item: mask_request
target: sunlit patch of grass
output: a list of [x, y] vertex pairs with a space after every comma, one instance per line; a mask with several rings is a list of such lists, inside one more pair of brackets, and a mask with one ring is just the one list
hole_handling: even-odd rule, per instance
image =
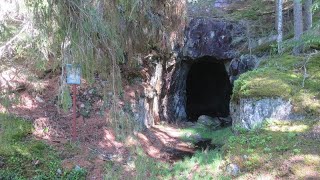
[[308, 120], [302, 121], [298, 121], [280, 120], [274, 120], [267, 122], [264, 128], [267, 130], [271, 131], [280, 132], [294, 132], [298, 133], [305, 132], [310, 129], [310, 127], [315, 121]]
[[[225, 157], [228, 163], [234, 163], [240, 166], [242, 174], [239, 179], [253, 175], [257, 175], [258, 172], [270, 172], [273, 177], [280, 176], [289, 176], [287, 172], [289, 170], [294, 172], [294, 176], [298, 178], [307, 178], [306, 174], [302, 173], [299, 169], [303, 169], [308, 172], [315, 174], [320, 179], [320, 170], [316, 168], [320, 165], [320, 147], [317, 139], [308, 138], [305, 134], [309, 132], [313, 129], [313, 127], [318, 125], [318, 121], [309, 120], [297, 121], [288, 121], [282, 120], [277, 121], [269, 121], [264, 125], [262, 129], [250, 131], [239, 131], [237, 135], [230, 137], [227, 143], [223, 146], [223, 150], [226, 156]], [[279, 167], [287, 167], [289, 163], [291, 169], [281, 168]]]
[[304, 162], [309, 165], [314, 165], [319, 166], [320, 164], [320, 155], [319, 155], [308, 154], [303, 156], [304, 158]]
[[53, 148], [47, 145], [40, 141], [33, 139], [31, 135], [33, 130], [32, 124], [31, 122], [4, 114], [0, 114], [0, 158], [4, 160], [4, 166], [0, 170], [0, 179], [28, 179], [32, 178], [37, 179], [46, 179], [73, 178], [84, 179], [85, 175], [85, 171], [83, 170], [75, 172], [75, 170], [65, 172], [61, 175], [57, 174], [57, 169], [62, 169], [60, 165], [60, 160], [58, 155]]
[[191, 127], [184, 129], [182, 129], [183, 135], [182, 134], [181, 138], [187, 141], [197, 141], [193, 138], [197, 135], [200, 135], [201, 138], [208, 139], [212, 139], [212, 143], [215, 144], [222, 145], [226, 142], [227, 138], [228, 137], [232, 135], [232, 129], [231, 127], [227, 127], [216, 130], [213, 130], [209, 128], [207, 128], [203, 126], [194, 126], [196, 127]]
[[[136, 148], [131, 148], [130, 155], [131, 153], [130, 160], [127, 166], [131, 166], [131, 170], [133, 170], [133, 176], [129, 179], [134, 179], [138, 180], [143, 179], [195, 179], [230, 179], [230, 177], [224, 175], [221, 167], [224, 162], [222, 154], [219, 150], [212, 150], [198, 151], [191, 157], [187, 157], [184, 159], [176, 162], [172, 164], [168, 163], [160, 162], [156, 160], [151, 158], [147, 155], [145, 153], [141, 147], [137, 146]], [[122, 166], [122, 165], [115, 162], [107, 162], [104, 177], [106, 179], [125, 179], [128, 177], [123, 177], [127, 168]]]
[[[309, 177], [303, 172], [308, 172], [312, 174], [317, 178], [320, 171], [320, 145], [317, 141], [304, 136], [315, 126], [320, 125], [319, 121], [308, 120], [300, 121], [273, 120], [268, 122], [259, 129], [248, 131], [238, 131], [238, 134], [233, 134], [230, 128], [225, 128], [217, 130], [210, 130], [203, 127], [194, 126], [181, 130], [183, 135], [181, 138], [192, 141], [191, 137], [195, 134], [199, 134], [202, 138], [211, 138], [213, 143], [225, 144], [221, 148], [217, 148], [212, 150], [197, 151], [192, 157], [187, 157], [172, 164], [159, 162], [147, 156], [141, 148], [131, 147], [132, 161], [132, 166], [134, 174], [133, 179], [138, 179], [143, 177], [149, 179], [230, 179], [234, 178], [227, 174], [226, 167], [230, 163], [239, 165], [240, 173], [236, 178], [239, 179], [274, 179], [278, 177], [285, 178], [292, 178], [289, 172], [294, 172], [294, 177], [303, 179]], [[110, 179], [118, 177], [123, 178], [125, 169], [116, 164], [110, 165], [110, 163], [106, 166], [111, 168], [112, 171], [107, 172], [106, 176]], [[298, 170], [303, 168], [303, 171]]]
[[291, 162], [291, 171], [299, 178], [305, 179], [309, 177], [319, 178], [320, 176], [320, 171], [319, 167], [320, 163], [319, 159], [320, 160], [318, 155], [300, 155], [304, 158], [299, 160]]
[[165, 179], [214, 179], [213, 177], [220, 179], [224, 179], [222, 178], [228, 179], [228, 177], [223, 175], [223, 171], [220, 168], [224, 161], [223, 162], [222, 156], [220, 152], [216, 150], [208, 150], [210, 151], [205, 151], [201, 152], [201, 151], [196, 152], [194, 156], [190, 158], [187, 158], [174, 164], [171, 171], [165, 176]]

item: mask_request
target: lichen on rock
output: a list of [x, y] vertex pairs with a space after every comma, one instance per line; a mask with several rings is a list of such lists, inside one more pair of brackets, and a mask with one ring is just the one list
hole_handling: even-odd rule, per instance
[[299, 117], [294, 114], [292, 105], [290, 101], [279, 98], [272, 98], [256, 99], [250, 98], [252, 99], [242, 99], [237, 103], [231, 102], [230, 110], [231, 116], [233, 120], [233, 127], [235, 128], [239, 127], [247, 129], [253, 129], [261, 127], [264, 121], [268, 119], [284, 119], [288, 120], [292, 119], [296, 119]]

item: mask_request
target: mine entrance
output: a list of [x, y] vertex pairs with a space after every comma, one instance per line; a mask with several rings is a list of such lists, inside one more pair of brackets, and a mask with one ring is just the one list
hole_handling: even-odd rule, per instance
[[219, 63], [215, 58], [211, 57], [203, 57], [198, 59], [192, 64], [187, 77], [186, 92], [187, 99], [186, 106], [186, 110], [189, 121], [196, 121], [199, 116], [203, 115], [207, 115], [213, 117], [227, 117], [229, 114], [229, 108], [230, 96], [232, 92], [232, 89], [227, 72], [223, 63]]

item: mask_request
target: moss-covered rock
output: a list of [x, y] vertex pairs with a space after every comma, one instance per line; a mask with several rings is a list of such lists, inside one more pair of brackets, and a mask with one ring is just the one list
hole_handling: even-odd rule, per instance
[[261, 62], [261, 63], [258, 69], [243, 74], [235, 81], [232, 99], [233, 102], [237, 102], [241, 99], [246, 98], [254, 98], [258, 99], [265, 98], [273, 98], [278, 97], [291, 101], [295, 112], [301, 113], [312, 116], [316, 115], [320, 115], [320, 53], [312, 56], [300, 56], [284, 55], [276, 57], [272, 57]]

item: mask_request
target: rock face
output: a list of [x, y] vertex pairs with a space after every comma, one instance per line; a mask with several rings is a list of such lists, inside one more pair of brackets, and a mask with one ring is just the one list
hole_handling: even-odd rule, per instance
[[238, 47], [242, 46], [245, 40], [241, 39], [245, 33], [245, 28], [238, 24], [230, 21], [223, 20], [219, 20], [212, 18], [193, 18], [189, 23], [185, 31], [184, 41], [184, 45], [176, 51], [177, 56], [167, 61], [164, 67], [163, 80], [164, 79], [161, 96], [161, 120], [175, 121], [186, 120], [187, 118], [186, 108], [187, 100], [186, 94], [187, 90], [187, 78], [193, 64], [199, 62], [206, 57], [211, 62], [224, 64], [227, 72], [229, 69], [229, 64], [232, 59], [238, 56]]
[[233, 121], [233, 127], [241, 127], [250, 130], [261, 126], [263, 122], [267, 119], [280, 119], [278, 120], [284, 119], [288, 120], [293, 119], [298, 119], [298, 116], [293, 113], [292, 108], [290, 101], [284, 100], [280, 98], [266, 98], [264, 99], [242, 99], [237, 103], [231, 102], [230, 109], [231, 116]]
[[[221, 19], [217, 19], [206, 17], [197, 17], [192, 19], [188, 22], [184, 32], [183, 42], [176, 44], [170, 51], [170, 56], [162, 56], [155, 60], [142, 61], [148, 63], [143, 65], [147, 73], [143, 81], [144, 95], [135, 100], [136, 104], [134, 112], [136, 121], [145, 126], [149, 127], [162, 121], [183, 121], [190, 120], [190, 109], [187, 108], [187, 103], [191, 104], [193, 110], [197, 111], [195, 117], [191, 120], [196, 120], [199, 115], [206, 114], [215, 117], [227, 117], [229, 114], [229, 104], [231, 91], [230, 76], [229, 69], [233, 74], [231, 75], [236, 77], [243, 72], [252, 68], [251, 61], [246, 59], [241, 60], [242, 64], [235, 60], [232, 67], [235, 68], [230, 68], [230, 64], [231, 60], [239, 56], [238, 50], [244, 47], [246, 42], [245, 34], [246, 30], [241, 24]], [[213, 108], [207, 106], [210, 102], [198, 107], [195, 102], [190, 103], [190, 95], [187, 102], [187, 94], [191, 91], [187, 87], [187, 81], [193, 66], [201, 62], [215, 63], [219, 70], [223, 69], [223, 73], [211, 75], [210, 83], [214, 90], [207, 93], [209, 98], [215, 94], [217, 98], [211, 101], [216, 103]], [[207, 70], [205, 68], [195, 72], [196, 80], [191, 82], [204, 81], [199, 74], [203, 71], [212, 71], [217, 72], [215, 68]], [[194, 94], [207, 94], [201, 89], [207, 89], [212, 90], [207, 87], [200, 87], [200, 92]], [[201, 109], [202, 107], [210, 108], [210, 112], [203, 113]], [[225, 74], [221, 83], [216, 84], [223, 74]], [[221, 111], [222, 104], [226, 104], [223, 109], [227, 111]], [[224, 96], [226, 101], [221, 102]], [[221, 88], [225, 86], [230, 88]], [[220, 78], [212, 78], [216, 76]], [[202, 83], [206, 85], [209, 83]]]
[[243, 55], [239, 58], [234, 58], [231, 62], [229, 67], [229, 71], [230, 81], [232, 84], [241, 74], [254, 69], [257, 65], [258, 63], [258, 59], [256, 56], [252, 55]]
[[244, 41], [239, 41], [236, 44], [234, 40], [240, 38], [238, 37], [243, 37], [244, 32], [244, 28], [238, 24], [231, 22], [206, 18], [193, 18], [190, 22], [185, 32], [185, 45], [183, 49], [183, 56], [193, 59], [205, 56], [212, 56], [219, 60], [231, 59], [237, 56], [236, 47]]

